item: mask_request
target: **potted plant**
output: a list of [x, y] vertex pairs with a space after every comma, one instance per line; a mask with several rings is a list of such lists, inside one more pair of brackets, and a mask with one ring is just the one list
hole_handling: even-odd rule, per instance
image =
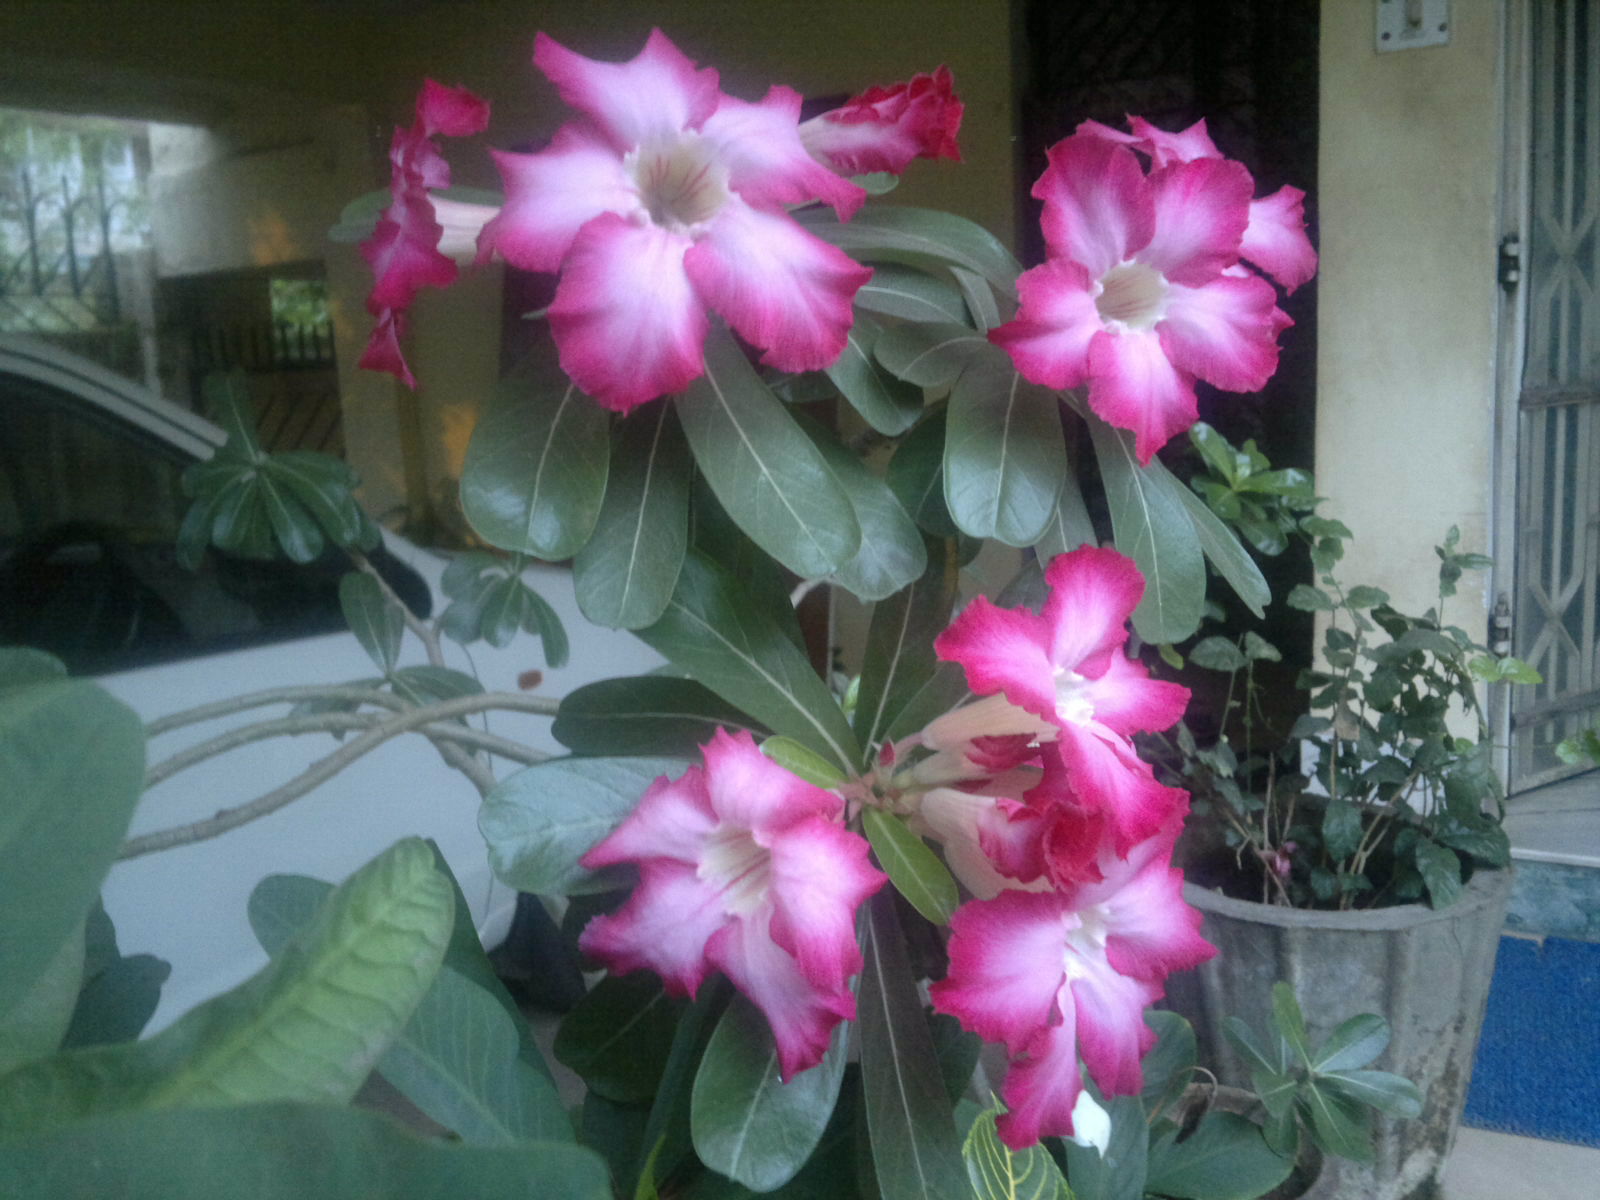
[[1286, 977], [1306, 1001], [1308, 1028], [1324, 1036], [1350, 1006], [1383, 1014], [1395, 1029], [1385, 1065], [1417, 1082], [1427, 1099], [1418, 1121], [1381, 1123], [1371, 1162], [1332, 1164], [1312, 1195], [1388, 1200], [1425, 1194], [1447, 1157], [1461, 1112], [1511, 885], [1509, 847], [1501, 825], [1503, 793], [1492, 765], [1493, 745], [1478, 693], [1482, 684], [1535, 682], [1538, 675], [1518, 660], [1496, 656], [1443, 613], [1464, 572], [1489, 566], [1488, 558], [1463, 551], [1454, 527], [1439, 547], [1438, 603], [1420, 615], [1403, 614], [1376, 586], [1344, 587], [1334, 573], [1351, 532], [1316, 512], [1317, 502], [1303, 473], [1274, 472], [1254, 445], [1235, 452], [1214, 430], [1198, 427], [1192, 436], [1206, 466], [1195, 489], [1260, 549], [1279, 549], [1292, 538], [1307, 545], [1319, 583], [1294, 587], [1286, 602], [1325, 621], [1321, 661], [1298, 676], [1308, 709], [1286, 733], [1262, 732], [1272, 716], [1258, 672], [1282, 656], [1255, 632], [1203, 637], [1189, 650], [1189, 661], [1226, 677], [1221, 730], [1203, 742], [1187, 724], [1150, 740], [1170, 779], [1191, 791], [1193, 802], [1183, 841], [1187, 901], [1205, 913], [1204, 935], [1220, 948], [1216, 958], [1169, 988], [1170, 1003], [1195, 1019], [1201, 1042], [1225, 1081], [1238, 1082], [1260, 1067], [1224, 1036], [1229, 1017], [1260, 1018], [1269, 981]]

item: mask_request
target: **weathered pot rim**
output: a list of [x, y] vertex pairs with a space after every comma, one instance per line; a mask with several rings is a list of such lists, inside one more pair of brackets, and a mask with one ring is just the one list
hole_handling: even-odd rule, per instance
[[1501, 902], [1511, 886], [1512, 871], [1509, 867], [1475, 871], [1456, 903], [1438, 910], [1421, 903], [1411, 903], [1367, 910], [1345, 911], [1302, 909], [1238, 899], [1186, 881], [1183, 888], [1184, 898], [1190, 905], [1204, 912], [1283, 927], [1353, 931], [1382, 931], [1411, 928], [1437, 921], [1447, 921]]

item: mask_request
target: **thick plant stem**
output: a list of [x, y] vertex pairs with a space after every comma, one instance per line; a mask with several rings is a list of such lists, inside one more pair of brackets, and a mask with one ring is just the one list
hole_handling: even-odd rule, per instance
[[358, 684], [336, 685], [303, 685], [274, 688], [232, 697], [165, 716], [147, 724], [145, 728], [146, 736], [151, 738], [181, 727], [278, 703], [297, 703], [320, 700], [358, 704], [369, 703], [397, 710], [404, 705], [392, 695], [373, 686]]

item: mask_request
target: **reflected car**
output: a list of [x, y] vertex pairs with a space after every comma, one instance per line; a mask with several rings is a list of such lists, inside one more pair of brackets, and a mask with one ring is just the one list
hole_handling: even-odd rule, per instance
[[[211, 551], [197, 572], [179, 566], [174, 542], [186, 505], [180, 478], [188, 464], [208, 457], [225, 439], [219, 427], [86, 359], [38, 339], [0, 334], [0, 644], [37, 646], [59, 656], [74, 674], [94, 677], [147, 722], [247, 693], [282, 687], [373, 680], [377, 670], [342, 622], [337, 582], [349, 565], [333, 554], [310, 565], [251, 561]], [[174, 968], [149, 1031], [250, 975], [266, 961], [247, 924], [247, 897], [265, 874], [297, 872], [337, 882], [403, 835], [434, 839], [460, 882], [486, 946], [504, 936], [516, 894], [494, 880], [476, 823], [478, 792], [422, 738], [407, 734], [384, 744], [287, 807], [219, 837], [118, 862], [103, 893], [123, 953], [156, 953]], [[548, 669], [539, 640], [521, 636], [504, 649], [444, 642], [448, 665], [476, 676], [487, 690], [512, 691], [537, 678], [537, 694], [557, 697], [592, 680], [651, 671], [662, 660], [630, 635], [586, 625], [575, 604], [569, 571], [540, 564], [524, 577], [555, 608], [573, 639], [569, 664]], [[257, 740], [178, 772], [145, 792], [129, 832], [136, 836], [191, 823], [249, 800], [293, 778], [341, 746], [329, 733]], [[420, 616], [441, 610], [443, 557], [387, 531], [374, 560], [387, 580]], [[191, 724], [152, 736], [146, 754], [151, 766], [229, 729], [286, 714], [282, 703]], [[548, 718], [494, 712], [480, 722], [490, 731], [557, 754]], [[408, 637], [401, 666], [427, 661], [415, 639]], [[518, 765], [498, 758], [493, 767], [502, 778]]]

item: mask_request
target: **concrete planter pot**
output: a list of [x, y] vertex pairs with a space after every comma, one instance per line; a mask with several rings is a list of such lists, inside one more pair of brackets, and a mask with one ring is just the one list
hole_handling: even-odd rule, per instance
[[1329, 1158], [1307, 1200], [1423, 1200], [1440, 1195], [1440, 1173], [1455, 1137], [1464, 1102], [1511, 887], [1511, 872], [1499, 869], [1475, 874], [1456, 904], [1440, 911], [1418, 904], [1347, 913], [1295, 909], [1238, 900], [1192, 884], [1185, 885], [1185, 899], [1204, 914], [1204, 935], [1219, 948], [1218, 956], [1195, 971], [1176, 974], [1168, 980], [1168, 1006], [1192, 1021], [1199, 1041], [1199, 1057], [1226, 1084], [1249, 1086], [1249, 1071], [1222, 1034], [1225, 1018], [1237, 1015], [1259, 1031], [1268, 1028], [1271, 985], [1281, 978], [1292, 985], [1302, 1005], [1314, 1044], [1346, 1018], [1367, 1011], [1384, 1016], [1393, 1030], [1393, 1042], [1374, 1066], [1410, 1078], [1424, 1093], [1424, 1112], [1415, 1120], [1376, 1119], [1375, 1162], [1367, 1165]]

